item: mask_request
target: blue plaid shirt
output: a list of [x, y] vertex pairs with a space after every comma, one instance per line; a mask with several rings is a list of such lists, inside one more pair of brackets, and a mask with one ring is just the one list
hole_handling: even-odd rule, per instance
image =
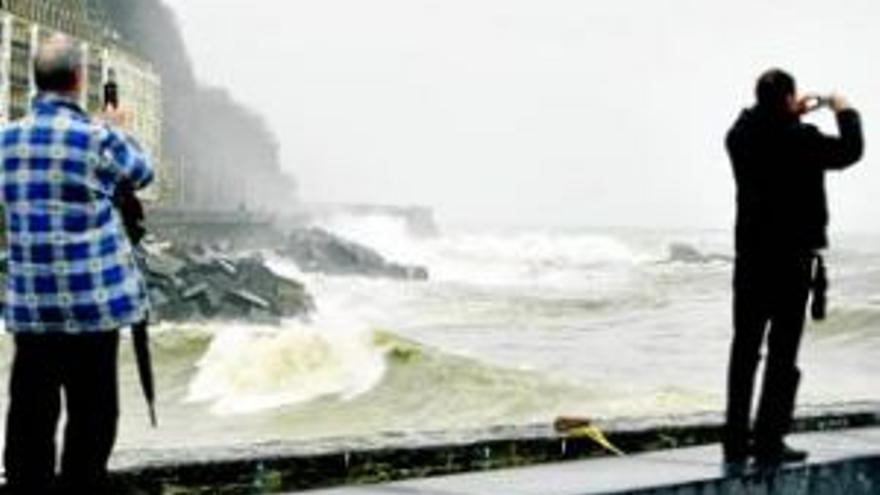
[[121, 132], [94, 121], [75, 103], [54, 95], [40, 95], [35, 101], [30, 115], [0, 131], [0, 198], [5, 208], [8, 243], [8, 280], [5, 305], [6, 329], [11, 332], [80, 333], [114, 330], [144, 319], [148, 309], [145, 282], [137, 266], [119, 214], [110, 201], [119, 182], [129, 181], [137, 188], [145, 187], [154, 176], [145, 156], [136, 143]]

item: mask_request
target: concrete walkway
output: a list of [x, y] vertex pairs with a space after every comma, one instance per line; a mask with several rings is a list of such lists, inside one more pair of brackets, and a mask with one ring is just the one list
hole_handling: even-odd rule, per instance
[[[695, 487], [709, 485], [718, 485], [712, 490], [721, 490], [727, 494], [731, 487], [721, 488], [720, 447], [713, 446], [668, 450], [622, 458], [606, 458], [440, 477], [378, 485], [307, 491], [311, 495], [483, 495], [494, 494], [517, 495], [581, 495], [607, 493], [642, 492], [649, 493], [652, 488], [690, 486], [689, 491], [666, 491], [662, 493], [704, 493]], [[822, 433], [814, 433], [791, 436], [790, 442], [793, 446], [808, 449], [811, 454], [809, 465], [791, 469], [801, 480], [796, 482], [798, 489], [770, 489], [774, 493], [880, 493], [878, 462], [880, 458], [880, 428], [867, 428]], [[859, 483], [861, 488], [839, 492], [839, 487], [826, 489], [816, 486], [829, 483]], [[828, 477], [843, 477], [831, 471], [841, 466], [856, 463], [845, 471], [856, 481], [829, 480]], [[854, 468], [868, 473], [853, 473]], [[806, 478], [822, 476], [821, 480]]]

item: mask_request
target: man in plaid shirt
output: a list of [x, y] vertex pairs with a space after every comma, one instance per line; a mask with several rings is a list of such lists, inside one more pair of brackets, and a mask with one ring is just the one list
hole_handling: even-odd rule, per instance
[[[15, 353], [12, 367], [4, 459], [8, 484], [15, 493], [47, 493], [55, 481], [55, 432], [60, 412], [60, 394], [64, 392], [67, 417], [60, 480], [65, 493], [101, 493], [106, 480], [106, 466], [115, 440], [118, 411], [117, 360], [119, 329], [144, 319], [148, 306], [145, 284], [135, 262], [131, 246], [111, 199], [118, 186], [125, 183], [137, 189], [147, 186], [154, 174], [138, 145], [121, 131], [86, 114], [78, 105], [83, 79], [83, 54], [76, 42], [59, 35], [42, 44], [35, 60], [35, 77], [39, 92], [27, 117], [6, 127], [0, 134], [0, 196], [6, 211], [9, 262], [5, 309], [6, 329], [14, 335]], [[108, 110], [105, 121], [121, 123], [121, 114]]]

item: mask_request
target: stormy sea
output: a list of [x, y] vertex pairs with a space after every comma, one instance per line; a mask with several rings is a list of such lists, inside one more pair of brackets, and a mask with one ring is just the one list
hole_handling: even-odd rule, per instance
[[[276, 254], [263, 253], [274, 272], [306, 282], [318, 305], [310, 321], [290, 320], [280, 325], [226, 324], [160, 325], [152, 335], [158, 387], [159, 428], [153, 430], [147, 421], [129, 341], [122, 343], [120, 449], [220, 448], [273, 442], [376, 435], [385, 432], [425, 432], [547, 422], [561, 414], [608, 418], [673, 415], [721, 410], [730, 332], [731, 239], [728, 231], [659, 231], [631, 229], [548, 230], [532, 229], [447, 229], [431, 238], [411, 235], [402, 221], [388, 217], [338, 217], [321, 226], [338, 235], [374, 248], [391, 260], [428, 267], [428, 282], [302, 273], [293, 261]], [[800, 359], [804, 373], [801, 403], [817, 405], [880, 399], [880, 331], [880, 236], [837, 235], [828, 260], [832, 284], [828, 320], [808, 327]], [[11, 350], [10, 339], [4, 337], [0, 351], [0, 381], [6, 383]]]

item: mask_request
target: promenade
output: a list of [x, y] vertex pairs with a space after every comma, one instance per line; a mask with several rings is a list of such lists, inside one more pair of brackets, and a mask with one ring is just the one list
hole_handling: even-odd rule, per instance
[[880, 494], [880, 436], [880, 404], [867, 402], [802, 407], [794, 423], [793, 445], [811, 450], [810, 463], [784, 472], [799, 484], [847, 480], [872, 483], [867, 491], [728, 491], [721, 480], [719, 439], [721, 431], [720, 414], [702, 413], [678, 417], [625, 419], [604, 422], [600, 424], [609, 441], [629, 455], [614, 458], [595, 440], [573, 432], [561, 434], [554, 424], [541, 423], [476, 429], [427, 432], [390, 432], [364, 437], [285, 441], [214, 448], [150, 448], [116, 451], [111, 464], [115, 480], [150, 493], [307, 493], [320, 495], [443, 494], [529, 494], [658, 493], [650, 490], [660, 486], [711, 487], [704, 491], [668, 491], [663, 494], [749, 494], [790, 493], [805, 495], [832, 493]]
[[791, 444], [809, 449], [811, 456], [807, 464], [788, 467], [774, 478], [754, 476], [736, 480], [724, 480], [720, 467], [720, 449], [717, 445], [667, 450], [617, 458], [603, 458], [413, 480], [370, 486], [354, 486], [304, 492], [313, 495], [483, 495], [494, 494], [517, 495], [575, 495], [624, 493], [637, 494], [769, 494], [773, 493], [802, 495], [849, 494], [880, 494], [880, 428], [872, 427], [837, 431], [799, 434], [791, 437]]

